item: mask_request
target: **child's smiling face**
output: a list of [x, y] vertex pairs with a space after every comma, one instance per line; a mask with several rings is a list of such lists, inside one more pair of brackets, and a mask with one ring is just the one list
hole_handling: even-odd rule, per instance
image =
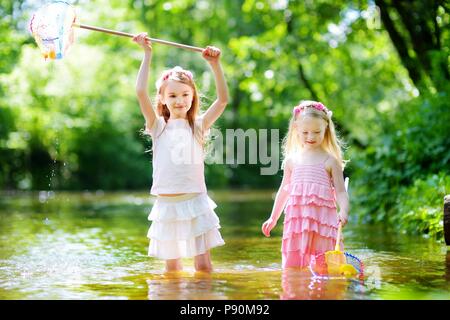
[[327, 127], [327, 123], [323, 119], [311, 116], [301, 116], [294, 124], [298, 135], [303, 147], [309, 149], [313, 149], [321, 146], [324, 139], [325, 133]]
[[167, 106], [170, 112], [170, 118], [186, 118], [188, 112], [192, 105], [193, 97], [193, 90], [190, 86], [178, 81], [173, 80], [169, 80], [165, 85], [164, 89], [161, 95], [161, 102]]

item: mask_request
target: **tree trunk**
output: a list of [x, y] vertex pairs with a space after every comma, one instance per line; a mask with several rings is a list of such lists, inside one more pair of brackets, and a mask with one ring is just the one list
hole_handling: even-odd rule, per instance
[[396, 10], [401, 18], [402, 22], [406, 29], [410, 37], [412, 46], [423, 69], [430, 77], [431, 73], [431, 59], [429, 55], [430, 51], [437, 49], [435, 45], [436, 40], [427, 23], [435, 19], [435, 15], [430, 14], [429, 1], [425, 1], [425, 3], [414, 1], [392, 1], [392, 5]]
[[[300, 82], [304, 84], [305, 88], [309, 91], [311, 95], [311, 99], [316, 101], [320, 101], [320, 100], [316, 92], [315, 92], [305, 74], [303, 66], [302, 66], [300, 57], [296, 55], [297, 49], [293, 44], [298, 42], [294, 41], [286, 41], [288, 48], [289, 52], [293, 52], [297, 63], [297, 71]], [[296, 20], [294, 15], [294, 11], [291, 10], [291, 16], [285, 18], [285, 22], [287, 27], [287, 36], [290, 38], [295, 38], [293, 30], [293, 21]], [[288, 7], [289, 7], [289, 2]]]
[[407, 44], [400, 33], [396, 28], [389, 14], [387, 2], [383, 0], [375, 0], [376, 5], [379, 7], [380, 11], [381, 19], [390, 37], [392, 42], [398, 53], [403, 64], [407, 70], [411, 79], [416, 87], [419, 88], [421, 87], [422, 77], [420, 70], [418, 67], [419, 63], [415, 58], [410, 56], [408, 52]]
[[321, 101], [320, 100], [317, 94], [312, 87], [309, 82], [305, 75], [303, 67], [300, 61], [298, 59], [298, 64], [297, 68], [298, 72], [298, 76], [310, 93], [312, 98], [312, 100], [319, 101]]
[[[439, 60], [437, 64], [439, 69], [437, 72], [442, 74], [436, 76], [436, 70], [433, 70], [432, 53], [441, 51], [441, 33], [436, 19], [439, 6], [441, 6], [447, 11], [443, 1], [437, 0], [417, 0], [413, 1], [399, 0], [393, 0], [389, 2], [385, 0], [375, 0], [376, 5], [380, 8], [381, 19], [404, 65], [408, 71], [410, 77], [419, 90], [425, 79], [430, 79], [435, 88], [441, 89], [441, 81], [442, 77], [447, 80], [450, 80], [450, 75], [447, 63], [447, 57], [443, 56], [434, 58]], [[403, 35], [396, 27], [389, 14], [389, 10], [395, 10], [401, 20], [401, 24], [404, 28], [407, 36]], [[408, 53], [408, 44], [414, 52], [414, 57]]]

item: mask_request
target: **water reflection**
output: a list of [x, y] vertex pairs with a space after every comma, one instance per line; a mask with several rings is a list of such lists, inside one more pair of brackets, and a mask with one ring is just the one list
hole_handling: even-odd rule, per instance
[[282, 300], [339, 300], [351, 298], [355, 299], [358, 294], [362, 294], [364, 291], [364, 282], [360, 279], [332, 278], [324, 278], [313, 277], [308, 269], [299, 270], [301, 269], [288, 268], [282, 271], [282, 287], [283, 291], [279, 298]]
[[448, 284], [449, 282], [450, 284], [450, 250], [448, 249], [447, 248], [445, 263], [445, 278]]
[[213, 285], [212, 274], [204, 272], [196, 272], [192, 275], [186, 272], [166, 272], [160, 275], [153, 275], [147, 279], [148, 291], [148, 300], [205, 300], [209, 299], [216, 300], [227, 299], [227, 296], [217, 290], [213, 290]]
[[263, 238], [258, 227], [272, 205], [271, 193], [252, 195], [239, 193], [239, 200], [234, 201], [235, 194], [214, 195], [221, 204], [220, 217], [227, 245], [215, 251], [213, 259], [216, 270], [210, 275], [196, 274], [192, 268], [181, 274], [162, 274], [163, 263], [147, 257], [147, 218], [151, 201], [146, 193], [65, 194], [61, 193], [40, 195], [36, 194], [0, 197], [0, 299], [232, 299], [431, 299], [450, 299], [450, 249], [431, 240], [399, 234], [379, 226], [350, 224], [346, 232], [346, 244], [349, 250], [362, 259], [366, 265], [364, 283], [340, 279], [314, 279], [309, 272], [302, 273], [297, 270], [280, 270], [280, 246], [282, 231], [279, 227], [270, 238]]

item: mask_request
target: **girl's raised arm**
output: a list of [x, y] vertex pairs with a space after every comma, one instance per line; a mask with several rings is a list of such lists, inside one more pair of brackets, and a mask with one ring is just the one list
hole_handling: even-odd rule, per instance
[[136, 85], [136, 95], [137, 95], [141, 111], [145, 119], [146, 123], [146, 130], [149, 130], [153, 125], [156, 115], [152, 105], [151, 100], [148, 93], [148, 86], [149, 70], [151, 62], [152, 54], [152, 49], [150, 40], [146, 40], [147, 33], [141, 33], [133, 37], [133, 41], [139, 44], [144, 50], [144, 57], [140, 66], [137, 78]]
[[212, 46], [208, 46], [202, 53], [203, 58], [208, 62], [213, 72], [215, 80], [217, 94], [217, 98], [204, 114], [203, 119], [203, 126], [204, 130], [209, 129], [213, 124], [220, 116], [223, 112], [229, 100], [228, 89], [227, 85], [221, 65], [219, 59], [221, 54], [220, 50]]

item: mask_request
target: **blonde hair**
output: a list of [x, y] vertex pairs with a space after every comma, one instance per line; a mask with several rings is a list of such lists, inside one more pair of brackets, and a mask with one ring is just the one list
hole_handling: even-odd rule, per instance
[[303, 147], [298, 135], [298, 133], [294, 126], [294, 124], [298, 119], [309, 116], [310, 117], [319, 118], [325, 121], [327, 125], [325, 132], [324, 139], [322, 143], [323, 148], [330, 154], [335, 157], [342, 166], [342, 170], [348, 161], [343, 159], [343, 143], [336, 133], [334, 124], [331, 118], [332, 114], [324, 105], [319, 102], [310, 100], [302, 100], [298, 106], [294, 107], [290, 121], [288, 132], [283, 141], [282, 149], [283, 153], [283, 159], [285, 160], [296, 155], [302, 151]]

